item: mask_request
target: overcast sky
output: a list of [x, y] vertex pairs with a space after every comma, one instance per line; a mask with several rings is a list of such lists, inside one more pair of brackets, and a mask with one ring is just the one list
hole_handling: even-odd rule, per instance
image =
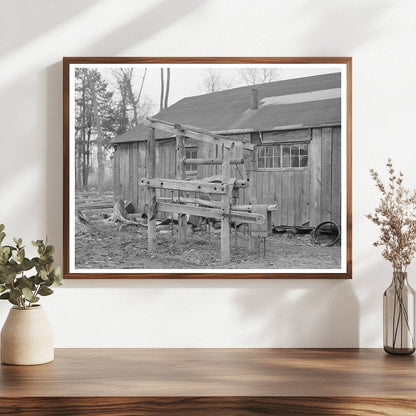
[[[207, 73], [208, 67], [199, 65], [198, 66], [168, 65], [171, 69], [171, 76], [169, 98], [169, 106], [183, 98], [203, 94], [205, 93], [203, 83]], [[161, 78], [160, 71], [161, 65], [125, 65], [125, 67], [135, 67], [134, 84], [135, 91], [139, 90], [145, 67], [148, 67], [147, 71], [142, 94], [151, 99], [154, 105], [154, 113], [158, 112], [159, 107]], [[306, 65], [274, 65], [278, 73], [278, 80], [321, 74], [326, 73], [339, 72], [340, 68], [335, 65], [313, 65], [310, 64]], [[228, 66], [224, 69], [224, 65], [218, 66], [210, 65], [209, 68], [213, 68], [216, 72], [220, 74], [222, 79], [231, 84], [232, 88], [247, 85], [242, 78], [240, 70], [248, 65], [234, 66]], [[115, 87], [112, 69], [118, 67], [115, 65], [88, 65], [89, 67], [99, 68], [109, 83]]]

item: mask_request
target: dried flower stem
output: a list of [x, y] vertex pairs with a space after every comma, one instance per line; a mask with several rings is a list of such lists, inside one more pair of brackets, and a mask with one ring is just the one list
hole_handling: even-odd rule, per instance
[[388, 159], [387, 166], [389, 174], [388, 184], [384, 184], [375, 170], [371, 169], [371, 175], [382, 195], [378, 206], [373, 213], [365, 216], [380, 227], [380, 235], [378, 240], [372, 244], [375, 246], [385, 246], [382, 254], [385, 259], [392, 263], [394, 271], [405, 272], [416, 253], [416, 191], [411, 191], [403, 186], [403, 172], [397, 174], [393, 167], [391, 159]]

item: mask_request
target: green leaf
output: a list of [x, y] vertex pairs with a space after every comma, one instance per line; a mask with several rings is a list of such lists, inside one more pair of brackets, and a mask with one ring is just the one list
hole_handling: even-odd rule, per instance
[[9, 299], [10, 295], [10, 293], [8, 292], [4, 293], [3, 293], [0, 295], [0, 299]]
[[20, 248], [22, 244], [22, 240], [21, 238], [17, 238], [13, 237], [13, 239], [18, 249], [19, 248]]
[[17, 300], [21, 295], [21, 291], [19, 289], [15, 288], [14, 288], [10, 290], [10, 297], [8, 297], [12, 300]]
[[41, 240], [35, 240], [37, 241], [32, 241], [32, 245], [38, 247], [42, 245], [43, 245], [43, 241]]
[[24, 289], [22, 288], [28, 288], [32, 291], [35, 290], [36, 287], [34, 283], [29, 280], [26, 276], [23, 276], [19, 278], [18, 279], [17, 287], [22, 290]]
[[1, 283], [7, 284], [11, 284], [14, 280], [16, 276], [16, 273], [12, 270], [3, 276], [3, 282]]
[[25, 298], [30, 302], [32, 301], [30, 300], [34, 297], [33, 294], [32, 290], [27, 287], [24, 287], [22, 290], [22, 292]]
[[25, 251], [22, 247], [21, 249], [19, 249], [17, 256], [19, 263], [21, 263], [25, 257]]
[[40, 270], [39, 274], [42, 280], [46, 281], [47, 279], [48, 281], [48, 276], [47, 272], [43, 269], [41, 270]]
[[54, 246], [50, 245], [47, 245], [45, 251], [45, 255], [50, 256], [54, 254], [55, 250]]
[[58, 286], [61, 285], [63, 285], [63, 280], [62, 276], [61, 269], [60, 267], [56, 267], [53, 271], [54, 277], [54, 284]]
[[38, 294], [42, 296], [46, 296], [50, 295], [54, 293], [53, 290], [48, 287], [44, 286], [43, 286], [39, 289]]
[[0, 293], [2, 293], [6, 290], [8, 289], [3, 285], [0, 285]]
[[2, 241], [3, 241], [6, 236], [7, 235], [3, 232], [0, 232], [0, 245]]
[[4, 224], [0, 224], [0, 232], [4, 231], [5, 227], [5, 225]]
[[25, 257], [22, 261], [20, 266], [21, 266], [22, 271], [26, 271], [31, 270], [34, 266], [34, 265], [30, 259], [26, 258]]

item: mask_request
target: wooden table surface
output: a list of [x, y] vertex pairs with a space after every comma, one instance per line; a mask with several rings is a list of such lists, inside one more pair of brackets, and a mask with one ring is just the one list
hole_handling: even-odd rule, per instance
[[0, 370], [0, 414], [37, 415], [194, 415], [298, 415], [366, 415], [370, 413], [384, 415], [416, 415], [416, 362], [414, 356], [391, 356], [378, 349], [57, 349], [54, 362], [39, 366], [15, 366], [1, 365]]

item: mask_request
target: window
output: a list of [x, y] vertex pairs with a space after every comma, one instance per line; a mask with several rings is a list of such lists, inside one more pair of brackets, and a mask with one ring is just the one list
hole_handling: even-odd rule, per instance
[[[197, 147], [190, 147], [185, 149], [185, 158], [188, 159], [196, 159], [197, 157]], [[196, 173], [197, 171], [197, 166], [196, 164], [192, 164], [190, 165], [186, 165], [186, 172], [189, 173]]]
[[260, 169], [293, 168], [302, 168], [308, 166], [308, 143], [302, 143], [300, 144], [283, 144], [263, 145], [257, 146], [257, 167]]

